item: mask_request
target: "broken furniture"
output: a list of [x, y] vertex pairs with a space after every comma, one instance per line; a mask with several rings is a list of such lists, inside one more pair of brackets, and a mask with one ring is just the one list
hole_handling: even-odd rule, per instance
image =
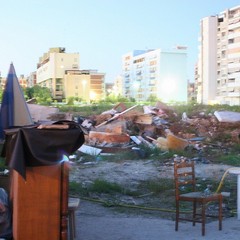
[[68, 195], [69, 167], [68, 156], [77, 150], [84, 143], [84, 136], [81, 130], [76, 128], [66, 129], [48, 129], [26, 128], [12, 131], [6, 131], [7, 136], [5, 149], [6, 158], [11, 174], [11, 179], [10, 198], [12, 203], [13, 221], [13, 236], [14, 240], [28, 239], [41, 240], [51, 240], [55, 239], [60, 240], [67, 240], [68, 232]]
[[[176, 209], [176, 214], [175, 231], [178, 231], [179, 220], [189, 221], [193, 223], [194, 227], [196, 222], [202, 224], [201, 230], [202, 228], [202, 236], [206, 235], [205, 234], [205, 229], [206, 217], [217, 217], [219, 224], [219, 230], [223, 229], [222, 228], [222, 195], [220, 194], [207, 192], [196, 192], [196, 186], [195, 173], [194, 162], [192, 161], [189, 162], [185, 160], [180, 161], [182, 162], [174, 161], [174, 173], [175, 187]], [[206, 214], [207, 204], [211, 202], [218, 202], [218, 216], [214, 216]], [[181, 202], [188, 202], [192, 203], [192, 208], [191, 217], [187, 217], [188, 213], [180, 212], [180, 206]], [[197, 209], [198, 205], [200, 205], [200, 209]]]
[[238, 175], [237, 176], [237, 217], [239, 221], [240, 219], [240, 168], [234, 167], [235, 168], [231, 168], [229, 171], [229, 173], [234, 174]]
[[80, 199], [78, 198], [69, 198], [68, 201], [68, 212], [69, 228], [69, 240], [74, 240], [76, 237], [76, 229], [75, 216], [75, 212], [78, 208], [80, 203]]

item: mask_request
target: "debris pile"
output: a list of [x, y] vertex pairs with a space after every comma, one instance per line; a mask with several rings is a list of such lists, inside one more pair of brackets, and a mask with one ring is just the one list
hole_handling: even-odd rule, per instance
[[[206, 144], [214, 144], [223, 148], [234, 143], [240, 143], [240, 114], [236, 113], [216, 112], [213, 114], [207, 114], [201, 112], [189, 117], [184, 111], [181, 116], [175, 112], [173, 108], [161, 102], [157, 102], [155, 106], [146, 106], [134, 105], [128, 109], [123, 103], [117, 104], [114, 108], [100, 114], [90, 116], [84, 119], [79, 116], [78, 120], [84, 131], [85, 135], [85, 144], [89, 146], [101, 149], [104, 152], [113, 152], [126, 150], [135, 148], [142, 144], [152, 148], [157, 147], [164, 151], [169, 150], [184, 150], [190, 146], [198, 150], [205, 147]], [[234, 116], [234, 122], [231, 117], [229, 121], [225, 115]]]

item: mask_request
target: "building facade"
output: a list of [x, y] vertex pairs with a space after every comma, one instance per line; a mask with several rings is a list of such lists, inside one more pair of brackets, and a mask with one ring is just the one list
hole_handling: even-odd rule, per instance
[[39, 58], [39, 61], [37, 65], [37, 84], [43, 87], [46, 87], [50, 89], [52, 94], [53, 99], [57, 100], [61, 100], [67, 98], [65, 97], [63, 89], [64, 83], [63, 81], [65, 73], [66, 70], [70, 70], [79, 69], [79, 54], [77, 53], [65, 53], [65, 48], [50, 48], [49, 51]]
[[86, 102], [92, 102], [102, 100], [105, 98], [105, 74], [103, 73], [99, 73], [95, 70], [66, 70], [64, 77], [64, 92], [65, 96], [78, 98], [79, 99]]
[[176, 49], [170, 50], [163, 50], [159, 49], [149, 50], [135, 50], [122, 56], [122, 68], [123, 90], [123, 95], [128, 98], [133, 98], [138, 101], [146, 101], [149, 97], [153, 96], [165, 102], [176, 101], [187, 102], [187, 58], [186, 47], [177, 47]]
[[197, 70], [195, 76], [197, 100], [198, 103], [206, 104], [217, 103], [219, 104], [240, 105], [240, 4], [239, 6], [226, 10], [215, 16], [210, 16], [202, 19], [200, 23], [201, 28], [200, 35], [199, 53]]
[[37, 84], [43, 87], [46, 87], [50, 89], [54, 100], [61, 101], [70, 97], [74, 97], [83, 100], [87, 102], [91, 101], [97, 101], [103, 99], [105, 91], [104, 86], [105, 78], [105, 74], [99, 73], [95, 70], [79, 70], [79, 53], [66, 53], [64, 48], [50, 48], [48, 52], [43, 55], [39, 60], [37, 67], [36, 80], [37, 78]]

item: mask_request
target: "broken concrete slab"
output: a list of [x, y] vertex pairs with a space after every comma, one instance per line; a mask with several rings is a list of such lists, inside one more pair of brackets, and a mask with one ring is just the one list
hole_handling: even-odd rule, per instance
[[220, 123], [221, 122], [239, 122], [240, 120], [240, 114], [239, 112], [225, 111], [215, 111], [214, 114]]

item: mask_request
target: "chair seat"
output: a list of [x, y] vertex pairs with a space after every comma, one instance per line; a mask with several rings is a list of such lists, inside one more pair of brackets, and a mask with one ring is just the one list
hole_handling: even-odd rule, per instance
[[203, 201], [203, 200], [207, 202], [213, 200], [215, 200], [219, 198], [220, 194], [213, 193], [209, 195], [208, 195], [203, 192], [188, 192], [190, 193], [181, 194], [179, 195], [179, 199], [182, 200], [187, 199], [185, 200], [193, 199], [197, 201]]

